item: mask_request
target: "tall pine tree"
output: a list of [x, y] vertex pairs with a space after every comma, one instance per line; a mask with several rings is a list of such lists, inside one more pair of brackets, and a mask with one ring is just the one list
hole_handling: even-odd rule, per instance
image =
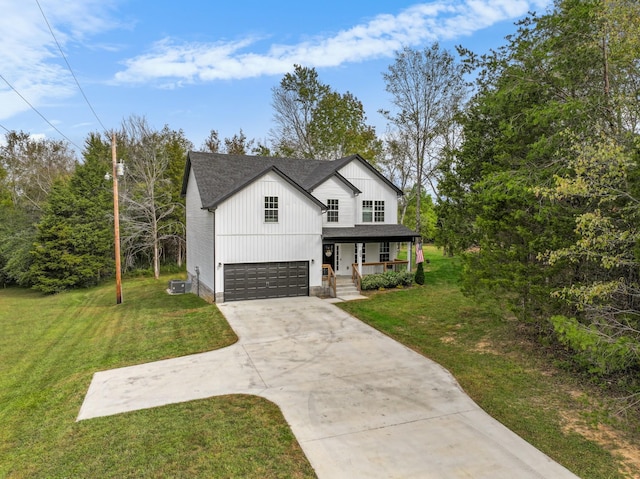
[[79, 165], [70, 180], [57, 182], [52, 189], [44, 209], [44, 213], [38, 225], [38, 233], [32, 253], [33, 263], [30, 269], [30, 278], [35, 288], [46, 293], [53, 293], [68, 289], [95, 285], [103, 278], [112, 274], [114, 265], [113, 254], [112, 197], [110, 185], [105, 182], [104, 175], [110, 169], [109, 146], [102, 141], [98, 135], [92, 135], [87, 139], [83, 165]]

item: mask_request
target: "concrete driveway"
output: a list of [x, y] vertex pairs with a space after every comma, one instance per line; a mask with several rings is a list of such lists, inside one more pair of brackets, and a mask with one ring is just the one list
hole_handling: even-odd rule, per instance
[[152, 363], [96, 373], [80, 411], [78, 420], [225, 394], [244, 393], [262, 396], [276, 403], [281, 409], [319, 478], [492, 478], [552, 478], [557, 479], [577, 477], [487, 415], [462, 391], [453, 377], [440, 366], [373, 329], [329, 303], [317, 298], [291, 298], [218, 304], [220, 309], [241, 339], [234, 345], [220, 350]]

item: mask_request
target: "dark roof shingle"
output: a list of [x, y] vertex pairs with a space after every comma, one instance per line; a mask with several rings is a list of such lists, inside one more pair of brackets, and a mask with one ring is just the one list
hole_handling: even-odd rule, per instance
[[362, 224], [351, 227], [327, 227], [323, 228], [323, 239], [332, 241], [355, 242], [366, 240], [373, 242], [380, 242], [411, 241], [420, 235], [401, 224]]
[[276, 168], [279, 173], [292, 181], [307, 194], [333, 175], [337, 175], [343, 181], [355, 192], [360, 192], [357, 188], [339, 174], [338, 170], [351, 161], [359, 160], [393, 188], [399, 194], [403, 193], [367, 162], [357, 155], [347, 157], [332, 161], [240, 155], [232, 155], [217, 153], [209, 153], [190, 151], [187, 157], [181, 195], [185, 196], [190, 169], [194, 172], [203, 208], [213, 207], [223, 200], [227, 198], [270, 169]]

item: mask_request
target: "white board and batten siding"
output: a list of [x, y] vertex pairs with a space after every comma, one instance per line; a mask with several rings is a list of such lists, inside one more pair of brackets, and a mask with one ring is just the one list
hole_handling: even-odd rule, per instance
[[[322, 251], [321, 242], [322, 230], [321, 207], [273, 171], [261, 178], [236, 193], [218, 206], [215, 213], [216, 248], [215, 255], [216, 293], [224, 292], [224, 282], [223, 267], [218, 265], [238, 263], [251, 263], [293, 261], [309, 261], [309, 287], [322, 286], [321, 272]], [[264, 210], [266, 196], [278, 197], [278, 223], [268, 223], [264, 221]]]
[[338, 199], [338, 222], [327, 222], [327, 214], [323, 214], [323, 226], [328, 227], [353, 227], [355, 224], [356, 198], [352, 190], [345, 183], [334, 176], [333, 176], [317, 187], [312, 193], [318, 199], [328, 206], [328, 199]]
[[355, 224], [362, 224], [362, 200], [385, 201], [385, 213], [384, 224], [397, 224], [398, 220], [397, 215], [397, 192], [377, 176], [359, 161], [350, 161], [350, 162], [340, 169], [339, 173], [347, 179], [362, 192], [356, 199]]
[[199, 278], [201, 284], [212, 292], [214, 284], [213, 234], [213, 213], [203, 209], [193, 169], [189, 173], [188, 185], [186, 193], [186, 220], [187, 224], [186, 233], [187, 248], [186, 255], [187, 271], [191, 278], [197, 278], [196, 267], [198, 267], [200, 272]]

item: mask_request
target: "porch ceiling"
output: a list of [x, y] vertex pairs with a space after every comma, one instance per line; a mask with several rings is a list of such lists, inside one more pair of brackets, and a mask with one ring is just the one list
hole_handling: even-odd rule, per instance
[[414, 241], [418, 234], [403, 225], [395, 224], [368, 224], [364, 225], [357, 225], [353, 227], [327, 227], [323, 228], [323, 241], [348, 242], [403, 242]]

